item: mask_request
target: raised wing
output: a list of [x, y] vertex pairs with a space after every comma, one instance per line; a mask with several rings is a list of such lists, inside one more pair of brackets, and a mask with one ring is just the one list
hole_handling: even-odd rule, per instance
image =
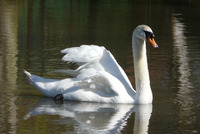
[[112, 56], [111, 52], [105, 49], [105, 50], [102, 57], [101, 58], [99, 63], [101, 64], [105, 71], [109, 73], [118, 79], [123, 84], [126, 89], [128, 93], [133, 94], [135, 94], [135, 92], [126, 74], [119, 64], [117, 62], [113, 55]]
[[108, 50], [103, 47], [98, 46], [94, 45], [83, 45], [79, 47], [74, 47], [65, 49], [60, 52], [62, 53], [66, 53], [66, 55], [61, 59], [64, 61], [77, 63], [75, 64], [79, 65], [79, 68], [75, 71], [78, 72], [77, 78], [83, 79], [88, 77], [90, 76], [94, 76], [97, 72], [102, 71], [104, 71], [110, 74], [116, 78], [122, 83], [129, 93], [132, 92], [134, 92], [131, 84], [127, 76], [121, 67], [117, 62], [113, 56]]
[[93, 45], [81, 45], [83, 46], [77, 47], [67, 48], [63, 50], [61, 50], [61, 53], [63, 53], [67, 55], [63, 56], [62, 61], [73, 62], [77, 63], [78, 65], [82, 65], [84, 63], [88, 63], [98, 60], [102, 57], [104, 49], [106, 48], [102, 47], [101, 47]]

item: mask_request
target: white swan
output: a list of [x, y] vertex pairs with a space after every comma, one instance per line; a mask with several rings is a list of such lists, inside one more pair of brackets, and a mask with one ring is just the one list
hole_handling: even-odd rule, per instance
[[62, 80], [48, 79], [33, 75], [28, 72], [24, 70], [24, 73], [29, 77], [30, 83], [34, 86], [44, 95], [50, 97], [54, 97], [59, 94], [62, 94], [63, 98], [67, 100], [84, 101], [94, 102], [115, 103], [124, 103], [145, 104], [152, 103], [153, 98], [151, 89], [150, 84], [146, 53], [146, 40], [148, 40], [154, 47], [158, 47], [154, 40], [154, 35], [150, 27], [143, 25], [139, 25], [133, 32], [132, 40], [132, 44], [134, 61], [135, 79], [136, 85], [136, 92], [133, 88], [127, 76], [123, 70], [109, 51], [103, 47], [92, 45], [83, 45], [79, 47], [74, 47], [65, 49], [60, 52], [67, 54], [61, 59], [64, 61], [71, 62], [75, 62], [79, 67], [75, 70], [61, 70], [56, 72], [64, 72], [74, 77], [72, 78], [67, 78]]

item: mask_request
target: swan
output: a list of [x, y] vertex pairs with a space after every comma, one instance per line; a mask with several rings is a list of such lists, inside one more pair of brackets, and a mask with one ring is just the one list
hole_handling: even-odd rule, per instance
[[107, 103], [120, 103], [143, 104], [148, 104], [152, 103], [153, 97], [150, 85], [148, 66], [147, 62], [146, 49], [146, 40], [150, 42], [153, 47], [157, 48], [158, 46], [155, 41], [153, 32], [149, 26], [145, 25], [140, 25], [135, 28], [132, 37], [132, 45], [133, 57], [135, 76], [135, 80], [136, 90], [134, 90], [126, 74], [111, 53], [106, 48], [102, 46], [90, 45], [82, 45], [79, 47], [66, 48], [60, 52], [64, 54], [62, 61], [76, 63], [79, 67], [75, 70], [58, 70], [53, 72], [65, 73], [73, 77], [59, 80], [55, 79], [48, 79], [37, 76], [32, 74], [25, 70], [24, 71], [28, 78], [30, 83], [35, 87], [44, 95], [48, 97], [54, 97], [58, 95], [62, 98], [66, 100], [77, 101], [96, 102]]

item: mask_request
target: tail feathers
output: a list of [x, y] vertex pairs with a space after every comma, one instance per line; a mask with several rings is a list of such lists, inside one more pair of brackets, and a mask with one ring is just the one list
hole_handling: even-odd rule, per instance
[[29, 78], [31, 78], [32, 75], [30, 75], [32, 74], [27, 71], [25, 69], [24, 72], [27, 76]]
[[34, 75], [33, 75], [27, 71], [25, 69], [24, 71], [24, 75], [25, 73], [28, 78], [28, 80], [30, 84], [35, 86], [34, 81], [33, 83], [33, 79], [32, 81]]
[[[59, 94], [63, 94], [63, 93], [66, 89], [71, 88], [69, 87], [74, 84], [72, 82], [71, 79], [55, 80], [57, 79], [50, 79], [39, 77], [41, 76], [34, 75], [25, 70], [24, 71], [24, 72], [27, 76], [30, 84], [34, 86], [36, 88], [44, 95], [50, 97], [54, 97]], [[66, 83], [72, 83], [70, 84], [64, 84]]]

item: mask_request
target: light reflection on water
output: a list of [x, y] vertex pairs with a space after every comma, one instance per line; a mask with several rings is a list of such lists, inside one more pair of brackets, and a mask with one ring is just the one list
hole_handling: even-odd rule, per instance
[[[24, 0], [11, 1], [1, 0], [0, 5], [0, 90], [0, 133], [62, 133], [66, 132], [77, 133], [84, 131], [90, 133], [95, 131], [98, 132], [109, 131], [121, 133], [137, 133], [136, 131], [140, 129], [149, 133], [199, 133], [200, 117], [198, 112], [200, 107], [200, 93], [199, 89], [200, 73], [200, 38], [199, 12], [200, 4], [198, 1], [177, 2], [161, 1], [143, 1], [139, 2], [125, 1], [121, 2], [105, 1], [58, 1], [22, 1]], [[146, 125], [138, 125], [137, 122], [144, 117], [145, 112], [136, 106], [107, 105], [101, 104], [87, 104], [89, 108], [93, 109], [91, 113], [84, 108], [86, 103], [74, 103], [66, 102], [62, 105], [57, 105], [49, 98], [42, 98], [42, 95], [34, 88], [28, 84], [25, 77], [22, 72], [24, 68], [32, 72], [39, 75], [50, 78], [60, 78], [67, 77], [46, 73], [53, 70], [65, 69], [74, 65], [67, 65], [60, 60], [62, 56], [59, 51], [67, 47], [76, 46], [83, 44], [92, 44], [103, 45], [113, 53], [117, 60], [127, 73], [134, 86], [134, 75], [132, 62], [131, 41], [132, 30], [138, 25], [143, 23], [150, 24], [156, 36], [156, 40], [161, 48], [154, 50], [149, 44], [147, 47], [152, 90], [154, 95], [153, 111], [150, 119], [151, 109], [148, 113], [150, 120], [144, 118]], [[102, 120], [92, 122], [87, 119], [95, 119]], [[31, 114], [29, 118], [24, 119], [28, 113]], [[77, 117], [73, 116], [69, 117], [69, 115], [76, 115]]]
[[[180, 125], [184, 124], [183, 127], [192, 125], [192, 123], [196, 117], [195, 118], [195, 113], [193, 113], [193, 109], [191, 109], [191, 105], [193, 104], [193, 99], [190, 95], [192, 91], [193, 87], [191, 81], [190, 83], [191, 70], [189, 66], [190, 59], [189, 59], [187, 43], [185, 33], [186, 32], [184, 23], [181, 22], [181, 18], [176, 17], [181, 15], [182, 14], [176, 15], [178, 14], [173, 14], [172, 17], [172, 27], [174, 42], [173, 44], [174, 48], [174, 60], [175, 64], [177, 64], [176, 70], [178, 71], [177, 73], [179, 76], [177, 80], [178, 89], [177, 94], [177, 101], [181, 107], [179, 115], [181, 119], [191, 119], [187, 121], [187, 122], [182, 121], [184, 120], [180, 120]], [[191, 117], [192, 116], [193, 119], [192, 120]], [[189, 115], [187, 114], [190, 113]]]

